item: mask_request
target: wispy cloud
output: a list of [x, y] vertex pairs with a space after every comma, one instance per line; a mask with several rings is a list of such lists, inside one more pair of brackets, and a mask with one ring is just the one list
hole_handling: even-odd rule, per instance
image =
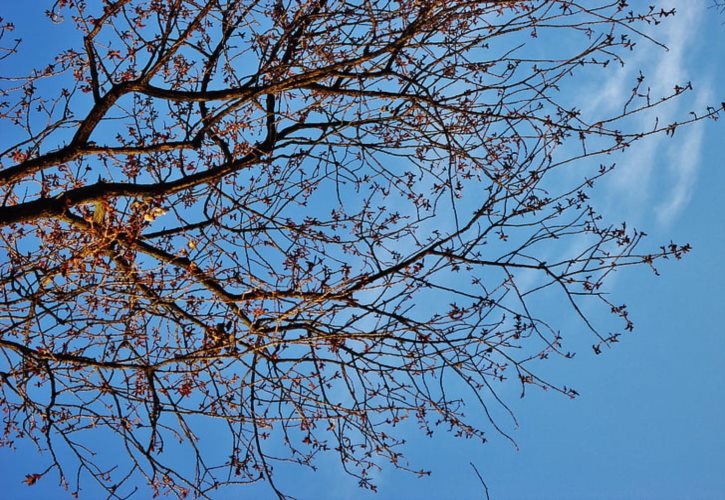
[[[696, 181], [702, 146], [702, 126], [698, 124], [679, 130], [674, 142], [663, 135], [655, 136], [634, 145], [623, 157], [609, 183], [607, 211], [622, 212], [635, 222], [653, 218], [661, 225], [669, 224], [686, 206]], [[590, 109], [602, 114], [613, 113], [628, 95], [640, 70], [646, 76], [645, 83], [654, 99], [670, 94], [676, 85], [682, 85], [691, 79], [693, 59], [699, 28], [703, 24], [707, 10], [704, 2], [693, 2], [680, 9], [675, 17], [666, 21], [666, 25], [652, 30], [651, 35], [666, 46], [668, 51], [653, 43], [641, 42], [638, 50], [625, 66], [612, 73], [596, 92], [596, 97], [590, 100]], [[694, 100], [686, 98], [677, 99], [657, 108], [653, 113], [642, 113], [632, 125], [641, 130], [651, 129], [657, 119], [660, 125], [670, 123], [686, 115], [690, 109], [704, 109], [710, 95], [707, 89], [710, 85], [695, 82], [695, 91], [697, 96]], [[668, 197], [662, 201], [662, 193]]]
[[[701, 162], [704, 130], [702, 122], [677, 129], [674, 140], [663, 134], [649, 137], [635, 144], [616, 160], [618, 166], [601, 187], [596, 205], [614, 221], [620, 216], [629, 223], [648, 231], [669, 225], [686, 207], [692, 196]], [[697, 63], [697, 36], [706, 19], [707, 9], [704, 2], [693, 2], [680, 9], [674, 19], [670, 18], [665, 26], [653, 27], [648, 34], [668, 48], [641, 40], [637, 49], [626, 61], [626, 65], [609, 71], [608, 77], [593, 88], [582, 88], [578, 97], [588, 116], [610, 116], [620, 111], [623, 103], [629, 96], [640, 71], [646, 76], [645, 84], [654, 100], [670, 94], [676, 85], [683, 85], [690, 80]], [[711, 87], [712, 77], [699, 76], [693, 81], [695, 97], [685, 95], [668, 102], [652, 111], [638, 115], [629, 125], [634, 129], [651, 130], [657, 120], [660, 125], [671, 123], [678, 119], [686, 118], [690, 110], [704, 110], [712, 96]], [[574, 255], [587, 244], [586, 237], [571, 240], [565, 255]], [[611, 290], [615, 285], [618, 274], [613, 274], [608, 277], [607, 287]]]
[[[668, 226], [674, 219], [686, 206], [692, 197], [692, 193], [696, 184], [698, 171], [701, 161], [704, 130], [704, 124], [700, 122], [691, 126], [684, 131], [685, 137], [678, 140], [676, 148], [669, 147], [667, 174], [670, 181], [669, 191], [662, 202], [656, 205], [657, 222], [662, 226]], [[696, 109], [704, 108], [712, 95], [709, 86], [699, 96], [695, 103]]]

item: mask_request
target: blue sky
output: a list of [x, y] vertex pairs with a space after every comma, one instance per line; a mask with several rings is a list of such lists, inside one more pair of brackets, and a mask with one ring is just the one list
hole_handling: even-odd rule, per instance
[[[303, 499], [341, 498], [418, 499], [483, 498], [483, 488], [469, 463], [474, 463], [486, 481], [492, 498], [511, 499], [725, 499], [725, 317], [725, 266], [721, 263], [725, 244], [725, 212], [721, 203], [725, 185], [725, 123], [721, 120], [678, 130], [674, 139], [663, 137], [644, 142], [617, 159], [618, 168], [598, 191], [597, 205], [612, 221], [626, 220], [648, 233], [651, 246], [673, 240], [692, 244], [694, 250], [682, 262], [660, 265], [660, 278], [644, 268], [618, 274], [612, 288], [619, 301], [629, 304], [637, 328], [617, 348], [595, 357], [589, 337], [581, 339], [578, 356], [571, 361], [552, 361], [542, 368], [548, 377], [574, 386], [582, 396], [573, 401], [552, 393], [531, 391], [520, 401], [513, 390], [508, 396], [520, 424], [509, 428], [519, 448], [494, 434], [484, 446], [472, 441], [459, 441], [441, 434], [428, 441], [411, 434], [409, 454], [415, 466], [433, 469], [431, 477], [419, 479], [401, 472], [387, 469], [378, 476], [379, 493], [375, 495], [360, 491], [350, 477], [344, 476], [332, 457], [321, 461], [318, 473], [295, 472], [282, 480], [288, 491]], [[679, 117], [725, 100], [725, 16], [718, 16], [705, 0], [681, 3], [678, 14], [660, 33], [659, 39], [669, 45], [669, 51], [645, 43], [625, 68], [611, 73], [608, 80], [588, 82], [571, 99], [605, 113], [609, 103], [630, 90], [632, 79], [642, 67], [655, 94], [691, 79], [694, 89], [692, 95], [665, 110], [666, 115]], [[68, 496], [47, 478], [32, 488], [20, 484], [25, 474], [35, 469], [38, 458], [32, 450], [21, 446], [16, 454], [0, 449], [5, 498], [64, 498]], [[271, 491], [262, 486], [249, 489], [250, 498], [271, 498]], [[239, 498], [238, 491], [219, 498]], [[560, 325], [565, 332], [568, 323], [565, 318]]]

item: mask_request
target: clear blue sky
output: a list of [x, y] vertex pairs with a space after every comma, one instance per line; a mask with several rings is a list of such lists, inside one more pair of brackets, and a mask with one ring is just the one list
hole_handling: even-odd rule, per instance
[[[355, 498], [398, 499], [483, 499], [483, 488], [468, 462], [473, 462], [485, 479], [493, 499], [725, 499], [725, 255], [725, 210], [722, 202], [725, 191], [725, 120], [677, 131], [676, 141], [664, 138], [618, 158], [619, 170], [600, 189], [597, 204], [615, 221], [627, 219], [649, 234], [649, 243], [690, 242], [694, 249], [683, 262], [660, 265], [660, 278], [643, 269], [619, 274], [613, 289], [619, 301], [629, 304], [637, 329], [615, 349], [595, 357], [589, 338], [583, 339], [579, 355], [572, 361], [552, 361], [542, 368], [549, 378], [573, 385], [582, 395], [574, 401], [552, 393], [531, 391], [520, 401], [514, 388], [508, 396], [521, 425], [511, 431], [520, 449], [493, 435], [487, 445], [457, 440], [441, 434], [428, 441], [412, 433], [409, 454], [415, 466], [433, 469], [431, 477], [421, 479], [387, 468], [378, 478], [379, 494], [370, 494], [358, 489], [351, 478], [344, 476], [332, 457], [321, 461], [318, 473], [290, 473], [280, 481], [288, 492], [307, 500]], [[679, 2], [680, 13], [664, 33], [671, 50], [667, 53], [655, 47], [643, 48], [638, 60], [609, 81], [593, 83], [580, 96], [594, 106], [606, 106], [606, 96], [629, 90], [631, 73], [641, 64], [654, 83], [665, 88], [692, 79], [695, 94], [671, 113], [685, 115], [689, 107], [725, 101], [725, 17], [707, 9], [708, 1]], [[17, 453], [0, 450], [2, 498], [52, 499], [69, 497], [48, 478], [31, 488], [20, 484], [25, 474], [34, 470], [38, 455], [22, 445]], [[23, 17], [16, 17], [23, 4], [7, 1], [1, 8], [21, 27]], [[32, 50], [40, 53], [55, 34], [26, 40]], [[270, 489], [253, 487], [243, 497], [272, 498]], [[219, 494], [218, 498], [241, 498], [240, 491]]]

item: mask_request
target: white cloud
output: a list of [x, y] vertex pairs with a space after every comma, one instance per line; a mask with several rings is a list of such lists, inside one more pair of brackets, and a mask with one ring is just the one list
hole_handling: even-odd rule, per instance
[[[614, 160], [619, 165], [598, 192], [603, 196], [594, 203], [614, 220], [620, 216], [636, 227], [651, 230], [653, 225], [666, 226], [686, 208], [695, 187], [702, 151], [704, 123], [698, 123], [678, 129], [673, 139], [661, 134], [644, 138]], [[700, 27], [706, 19], [707, 10], [704, 2], [692, 2], [678, 8], [676, 17], [665, 19], [665, 25], [653, 27], [647, 34], [668, 48], [641, 39], [637, 48], [626, 60], [626, 65], [609, 71], [608, 76], [595, 89], [583, 88], [578, 98], [584, 106], [585, 115], [601, 117], [617, 113], [629, 95], [640, 70], [646, 76], [645, 87], [650, 89], [652, 98], [656, 99], [673, 92], [675, 85], [684, 85], [692, 76], [692, 62]], [[629, 124], [630, 128], [641, 130], [652, 129], [656, 118], [661, 126], [687, 118], [690, 110], [702, 112], [712, 97], [709, 84], [697, 79], [693, 82], [695, 97], [684, 95], [637, 117]], [[587, 242], [582, 238], [573, 240], [565, 254], [572, 255]], [[616, 282], [617, 273], [608, 277], [607, 287], [610, 291]]]
[[[669, 225], [678, 214], [684, 209], [691, 198], [697, 179], [697, 175], [700, 163], [704, 131], [704, 124], [699, 122], [683, 130], [685, 137], [678, 140], [677, 145], [669, 147], [668, 164], [668, 177], [671, 182], [670, 191], [662, 202], [657, 205], [656, 210], [658, 223], [663, 226]], [[696, 109], [701, 109], [705, 107], [711, 96], [709, 84], [704, 91], [700, 94], [695, 104]]]
[[[667, 224], [686, 206], [695, 183], [702, 142], [702, 131], [700, 123], [689, 127], [678, 129], [674, 141], [661, 134], [643, 139], [625, 152], [609, 183], [608, 197], [609, 211], [626, 214], [629, 220], [635, 222], [654, 218], [661, 224]], [[629, 93], [640, 69], [646, 78], [644, 85], [651, 90], [651, 98], [656, 99], [672, 93], [675, 85], [684, 85], [691, 77], [690, 63], [699, 29], [705, 19], [706, 7], [703, 2], [692, 2], [678, 9], [676, 17], [663, 20], [666, 25], [653, 28], [648, 34], [666, 46], [668, 50], [648, 41], [640, 41], [638, 49], [625, 67], [613, 72], [596, 93], [597, 98], [589, 101], [595, 112], [605, 114], [615, 112]], [[699, 91], [695, 81], [697, 95], [696, 103], [684, 96], [659, 106], [652, 112], [641, 113], [632, 126], [641, 130], [652, 129], [656, 118], [660, 126], [685, 118], [689, 109], [702, 110], [706, 104], [708, 92]], [[661, 201], [662, 193], [667, 193], [667, 199]]]

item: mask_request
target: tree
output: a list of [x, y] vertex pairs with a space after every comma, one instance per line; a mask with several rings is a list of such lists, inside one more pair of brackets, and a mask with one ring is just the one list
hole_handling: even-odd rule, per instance
[[[4, 255], [0, 272], [3, 306], [1, 318], [3, 445], [29, 439], [45, 452], [48, 468], [27, 474], [28, 485], [52, 473], [76, 494], [84, 481], [95, 480], [114, 498], [129, 495], [142, 478], [155, 493], [204, 496], [225, 485], [266, 481], [281, 499], [286, 496], [273, 467], [287, 461], [311, 467], [318, 453], [333, 453], [362, 487], [375, 489], [369, 472], [387, 463], [417, 473], [403, 456], [404, 420], [412, 420], [425, 435], [440, 427], [460, 437], [484, 440], [488, 430], [505, 434], [494, 415], [509, 408], [497, 392], [508, 381], [576, 396], [576, 390], [545, 381], [537, 364], [551, 356], [572, 357], [546, 304], [562, 301], [591, 333], [597, 355], [634, 327], [625, 307], [604, 294], [604, 280], [619, 268], [683, 256], [690, 246], [671, 243], [654, 250], [638, 250], [644, 233], [605, 221], [588, 202], [593, 184], [615, 166], [595, 160], [655, 134], [674, 135], [678, 126], [719, 115], [713, 107], [671, 124], [655, 121], [645, 130], [632, 119], [691, 89], [685, 81], [668, 95], [651, 96], [642, 75], [617, 113], [601, 117], [568, 91], [593, 73], [621, 63], [644, 35], [641, 26], [656, 25], [675, 12], [654, 6], [637, 13], [624, 1], [338, 0], [105, 0], [57, 0], [46, 14], [52, 22], [77, 29], [76, 43], [24, 77], [3, 77], [0, 233]], [[10, 38], [13, 24], [5, 19], [1, 28], [3, 64], [18, 64], [25, 45]], [[617, 317], [617, 326], [600, 325], [592, 316], [595, 304]], [[224, 431], [226, 438], [210, 447], [203, 436]]]

